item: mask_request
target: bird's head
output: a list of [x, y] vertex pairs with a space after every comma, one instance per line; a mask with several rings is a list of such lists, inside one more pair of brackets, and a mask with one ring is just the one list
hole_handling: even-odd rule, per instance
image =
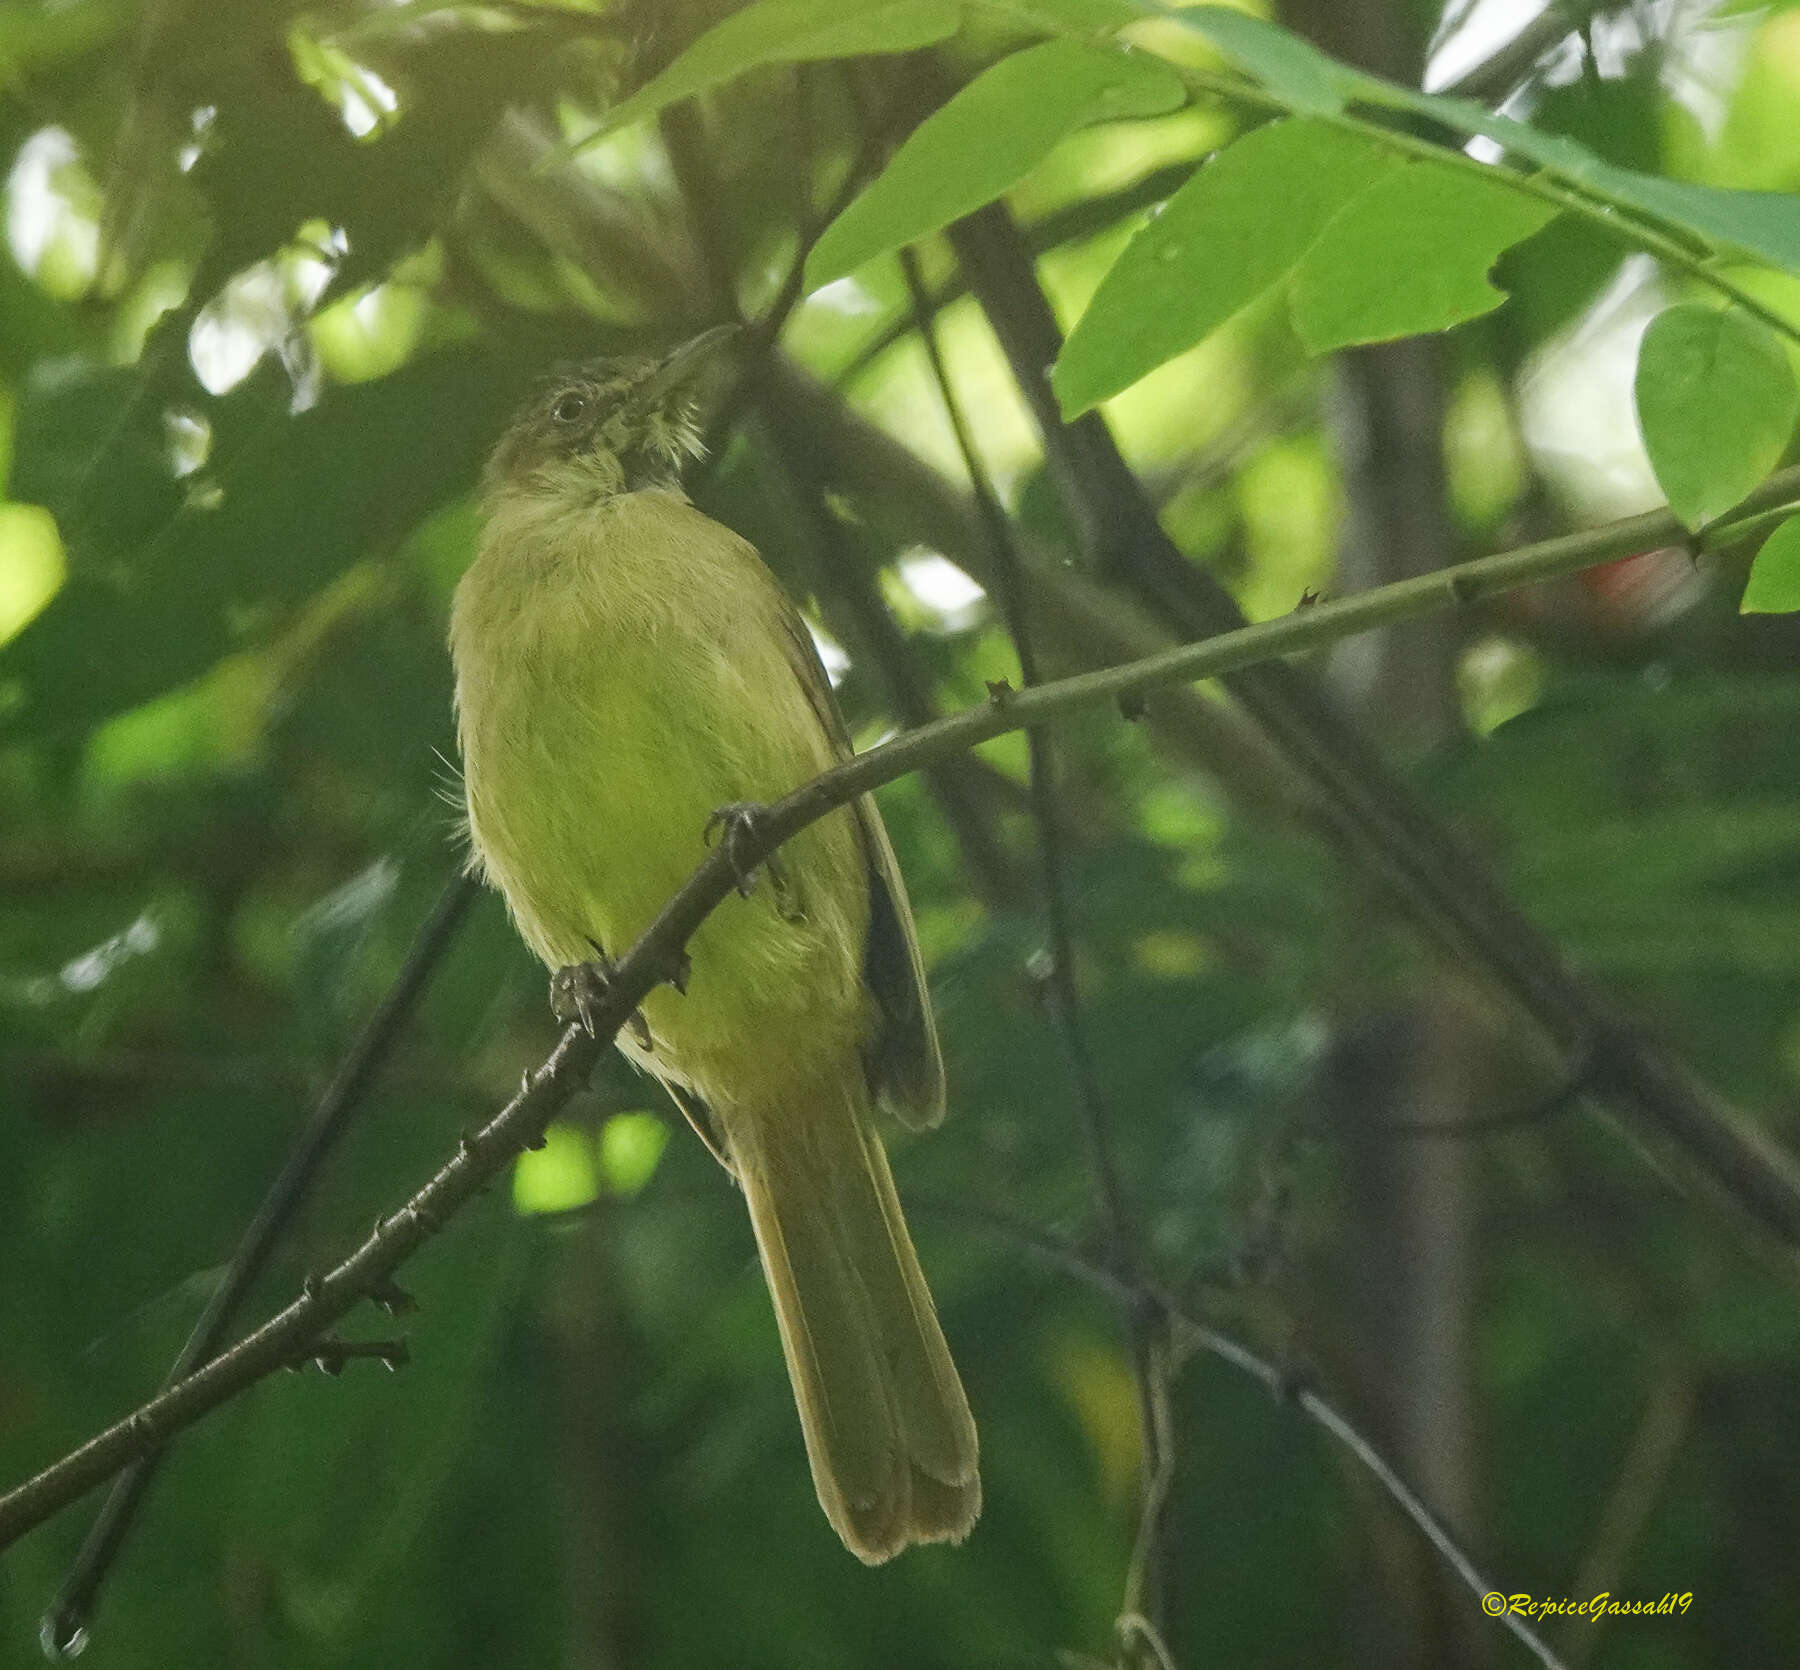
[[702, 454], [698, 391], [703, 374], [722, 345], [737, 334], [737, 326], [710, 329], [663, 357], [633, 356], [565, 362], [552, 368], [521, 406], [489, 458], [484, 479], [488, 492], [520, 491], [550, 494], [573, 491], [605, 497], [649, 487], [677, 485], [683, 465]]

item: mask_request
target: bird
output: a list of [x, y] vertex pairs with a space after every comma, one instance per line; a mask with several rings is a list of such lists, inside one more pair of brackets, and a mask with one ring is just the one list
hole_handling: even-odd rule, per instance
[[[569, 1020], [688, 875], [722, 826], [729, 841], [768, 803], [851, 755], [852, 744], [806, 622], [751, 544], [692, 504], [681, 483], [684, 467], [702, 455], [701, 390], [734, 328], [718, 327], [668, 352], [559, 364], [540, 380], [495, 445], [482, 478], [482, 537], [453, 597], [449, 634], [471, 866], [502, 894], [523, 940], [552, 973], [552, 1006]], [[878, 1108], [911, 1129], [936, 1125], [945, 1111], [945, 1074], [914, 920], [894, 850], [872, 797], [865, 796], [802, 830], [707, 918], [689, 942], [684, 989], [657, 987], [616, 1042], [630, 1060], [660, 1081], [742, 1190], [771, 1298], [819, 1503], [849, 1552], [873, 1566], [916, 1544], [964, 1540], [982, 1502], [976, 1425], [913, 1245], [875, 1121]]]

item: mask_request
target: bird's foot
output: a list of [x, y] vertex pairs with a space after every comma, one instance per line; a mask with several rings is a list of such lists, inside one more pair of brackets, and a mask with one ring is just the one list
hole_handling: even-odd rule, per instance
[[[551, 977], [549, 998], [553, 1016], [561, 1023], [579, 1022], [590, 1037], [596, 1034], [595, 1014], [609, 991], [617, 966], [599, 944], [590, 937], [589, 942], [596, 954], [593, 960], [560, 968]], [[653, 1046], [649, 1026], [641, 1010], [634, 1010], [626, 1021], [641, 1047], [648, 1052]]]
[[[759, 822], [768, 808], [756, 802], [733, 802], [716, 809], [708, 818], [703, 834], [709, 847], [721, 833], [735, 873], [737, 891], [745, 898], [750, 897], [756, 884], [758, 866], [748, 861], [743, 849], [756, 838]], [[772, 883], [777, 912], [785, 921], [805, 920], [805, 913], [789, 883], [788, 876], [777, 855], [771, 853], [761, 862]]]

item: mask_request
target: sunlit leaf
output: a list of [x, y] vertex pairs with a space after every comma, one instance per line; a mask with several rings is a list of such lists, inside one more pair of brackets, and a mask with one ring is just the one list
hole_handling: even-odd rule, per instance
[[1172, 16], [1205, 37], [1230, 60], [1240, 65], [1299, 114], [1329, 114], [1340, 110], [1359, 89], [1362, 78], [1358, 72], [1337, 62], [1304, 40], [1273, 23], [1232, 7], [1209, 5], [1178, 9], [1143, 3], [1144, 12]]
[[1506, 295], [1487, 280], [1492, 264], [1505, 249], [1540, 230], [1557, 213], [1555, 207], [1450, 164], [1420, 163], [1386, 174], [1335, 217], [1304, 256], [1293, 281], [1292, 314], [1299, 336], [1315, 354], [1346, 345], [1443, 330], [1500, 306]]
[[1056, 39], [1011, 55], [978, 76], [914, 131], [871, 185], [823, 232], [807, 263], [806, 283], [813, 288], [851, 272], [866, 261], [932, 231], [998, 197], [1025, 176], [1067, 135], [1093, 121], [1157, 115], [1179, 107], [1187, 97], [1181, 79], [1155, 60]]
[[1643, 339], [1634, 386], [1638, 421], [1653, 468], [1674, 512], [1690, 527], [1697, 527], [1728, 510], [1775, 467], [1800, 415], [1800, 394], [1784, 348], [1769, 330], [1740, 312], [1689, 304], [1668, 309], [1653, 320]]
[[1767, 538], [1755, 557], [1740, 605], [1741, 613], [1784, 613], [1800, 611], [1800, 515], [1779, 525]]
[[1674, 181], [1596, 161], [1583, 169], [1582, 177], [1615, 200], [1643, 210], [1674, 225], [1699, 232], [1723, 251], [1736, 250], [1758, 257], [1789, 272], [1800, 274], [1800, 197], [1793, 193], [1727, 189]]
[[759, 0], [706, 31], [658, 75], [611, 111], [604, 132], [654, 115], [672, 103], [699, 94], [759, 66], [911, 51], [954, 35], [961, 23], [960, 8], [948, 0], [888, 0], [857, 6], [838, 0]]
[[0, 504], [0, 644], [13, 636], [43, 609], [63, 583], [66, 567], [62, 545], [53, 517], [39, 505]]
[[1140, 19], [1143, 14], [1137, 0], [969, 0], [969, 9], [978, 13], [994, 14], [1040, 27], [1092, 38], [1112, 33]]
[[593, 1202], [600, 1190], [600, 1174], [594, 1141], [588, 1131], [579, 1125], [558, 1121], [546, 1128], [542, 1147], [520, 1154], [513, 1171], [513, 1205], [520, 1214], [544, 1214], [570, 1211]]
[[1332, 218], [1370, 184], [1401, 164], [1376, 145], [1341, 134], [1322, 122], [1297, 120], [1272, 124], [1247, 135], [1200, 170], [1133, 239], [1101, 285], [1059, 357], [1053, 381], [1065, 415], [1074, 417], [1197, 343], [1226, 320], [1288, 277]]
[[1715, 249], [1742, 251], [1800, 273], [1800, 196], [1787, 193], [1738, 191], [1671, 181], [1609, 163], [1573, 138], [1543, 133], [1525, 123], [1468, 100], [1422, 93], [1344, 65], [1272, 23], [1221, 6], [1171, 7], [1139, 0], [1144, 10], [1198, 33], [1297, 113], [1330, 115], [1352, 104], [1369, 104], [1431, 119], [1466, 137], [1489, 137], [1510, 152], [1587, 189], [1591, 194], [1670, 226], [1687, 230]]
[[669, 1124], [649, 1112], [621, 1112], [610, 1117], [602, 1127], [599, 1139], [599, 1172], [609, 1193], [629, 1197], [639, 1192], [654, 1174], [669, 1140]]

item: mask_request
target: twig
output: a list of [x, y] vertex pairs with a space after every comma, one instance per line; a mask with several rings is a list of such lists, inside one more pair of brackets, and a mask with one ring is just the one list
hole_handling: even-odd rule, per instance
[[[292, 1146], [281, 1169], [243, 1233], [229, 1265], [163, 1380], [165, 1391], [213, 1357], [249, 1288], [256, 1280], [331, 1149], [347, 1127], [368, 1088], [400, 1036], [413, 1009], [456, 934], [478, 890], [474, 880], [460, 874], [446, 884], [394, 980], [340, 1064]], [[151, 1447], [123, 1472], [112, 1488], [60, 1588], [40, 1621], [40, 1638], [47, 1656], [72, 1656], [85, 1646], [100, 1591], [127, 1537], [161, 1459], [161, 1451]]]
[[1463, 1118], [1418, 1120], [1365, 1117], [1322, 1123], [1312, 1128], [1312, 1134], [1340, 1138], [1345, 1137], [1405, 1140], [1466, 1140], [1546, 1122], [1571, 1108], [1585, 1092], [1584, 1077], [1577, 1072], [1547, 1094], [1519, 1107], [1497, 1109]]
[[[611, 1037], [659, 982], [679, 976], [684, 947], [702, 921], [736, 886], [742, 868], [754, 868], [802, 829], [864, 793], [980, 743], [1085, 709], [1175, 684], [1224, 675], [1271, 658], [1316, 649], [1362, 631], [1605, 562], [1626, 553], [1671, 543], [1679, 529], [1673, 517], [1663, 511], [1463, 564], [1437, 574], [1408, 579], [1120, 665], [1056, 680], [952, 715], [896, 737], [833, 768], [768, 807], [740, 842], [715, 846], [618, 965], [595, 1014], [595, 1037], [573, 1026], [510, 1103], [463, 1143], [442, 1169], [398, 1211], [385, 1218], [348, 1258], [245, 1339], [0, 1499], [0, 1551], [55, 1512], [294, 1358], [297, 1350], [391, 1280], [405, 1260], [543, 1130], [563, 1102], [581, 1087]], [[1791, 1241], [1800, 1237], [1800, 1195], [1789, 1156], [1769, 1143], [1769, 1200]], [[1766, 483], [1765, 494], [1788, 497], [1800, 492], [1800, 468]]]
[[[1633, 1554], [1693, 1427], [1699, 1393], [1694, 1376], [1688, 1365], [1676, 1359], [1664, 1365], [1654, 1379], [1586, 1553], [1568, 1593], [1589, 1596], [1615, 1589], [1627, 1576]], [[1602, 1638], [1599, 1619], [1569, 1619], [1562, 1640], [1573, 1670], [1583, 1670]]]
[[[1075, 960], [1075, 936], [1067, 886], [1062, 821], [1057, 811], [1056, 758], [1051, 738], [1043, 728], [1027, 729], [1031, 807], [1038, 838], [1041, 894], [1048, 942], [1042, 968], [1033, 968], [1058, 1036], [1089, 1161], [1110, 1263], [1128, 1283], [1137, 1276], [1139, 1259], [1112, 1137], [1110, 1114], [1084, 1026]], [[1022, 565], [1012, 537], [1009, 519], [995, 492], [944, 360], [916, 252], [907, 246], [898, 254], [913, 319], [967, 473], [985, 532], [1003, 614], [1014, 643], [1025, 688], [1042, 681], [1023, 590]], [[1161, 1511], [1173, 1465], [1156, 1327], [1141, 1306], [1124, 1307], [1140, 1414], [1143, 1516], [1122, 1614], [1145, 1613], [1149, 1638], [1160, 1646], [1161, 1600]]]
[[289, 1364], [289, 1368], [299, 1373], [310, 1367], [330, 1376], [341, 1375], [349, 1362], [362, 1359], [378, 1361], [392, 1372], [411, 1363], [410, 1346], [405, 1338], [370, 1340], [348, 1340], [327, 1336], [310, 1342], [297, 1360]]
[[[967, 1222], [1025, 1250], [1080, 1279], [1111, 1300], [1125, 1297], [1156, 1310], [1169, 1321], [1173, 1342], [1206, 1353], [1260, 1382], [1276, 1401], [1296, 1407], [1332, 1436], [1379, 1484], [1444, 1559], [1471, 1594], [1480, 1599], [1496, 1592], [1450, 1530], [1352, 1421], [1316, 1391], [1296, 1380], [1295, 1375], [1195, 1316], [1164, 1289], [1146, 1283], [1124, 1284], [1116, 1273], [1089, 1257], [1076, 1244], [992, 1210], [927, 1202], [927, 1208]], [[1549, 1670], [1568, 1670], [1566, 1665], [1523, 1619], [1507, 1611], [1498, 1620]], [[1128, 1613], [1118, 1620], [1121, 1632], [1132, 1626]], [[1167, 1654], [1159, 1638], [1155, 1645]]]
[[[1444, 1524], [1348, 1418], [1310, 1389], [1302, 1387], [1292, 1395], [1296, 1406], [1327, 1431], [1377, 1480], [1437, 1551], [1471, 1593], [1481, 1598], [1496, 1592]], [[1247, 1355], [1235, 1342], [1217, 1336], [1194, 1340], [1201, 1348], [1257, 1375], [1279, 1396], [1287, 1381], [1274, 1366], [1257, 1360], [1253, 1365], [1243, 1360]], [[1499, 1621], [1549, 1670], [1568, 1670], [1561, 1659], [1522, 1618], [1509, 1609], [1499, 1614]]]
[[1504, 101], [1547, 54], [1571, 35], [1587, 27], [1604, 5], [1592, 3], [1569, 4], [1567, 0], [1550, 0], [1544, 9], [1489, 55], [1434, 92], [1493, 105]]

